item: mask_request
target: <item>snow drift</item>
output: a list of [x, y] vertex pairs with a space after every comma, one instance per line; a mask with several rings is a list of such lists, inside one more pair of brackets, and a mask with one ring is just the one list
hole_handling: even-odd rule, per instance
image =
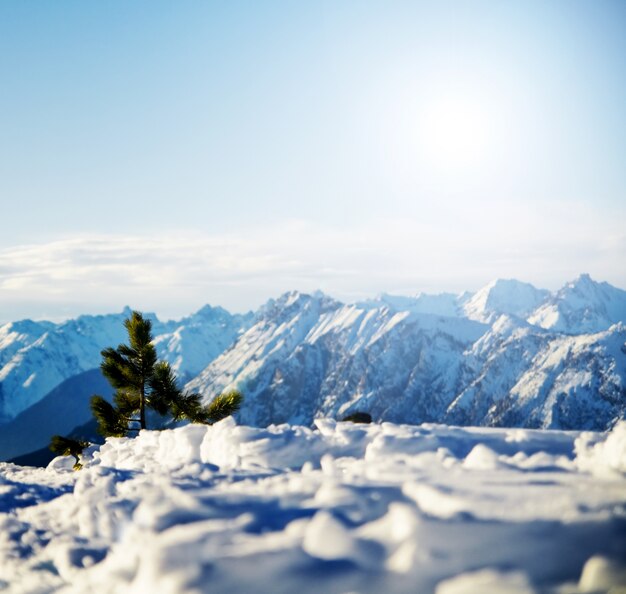
[[626, 583], [626, 424], [620, 424], [609, 434], [513, 429], [460, 428], [435, 425], [355, 425], [319, 419], [314, 429], [285, 425], [261, 429], [239, 426], [229, 419], [210, 427], [192, 425], [161, 432], [142, 431], [136, 439], [118, 438], [85, 453], [85, 469], [72, 473], [70, 458], [56, 458], [47, 469], [31, 469], [0, 463], [0, 584], [11, 592], [142, 593], [223, 592], [236, 593], [390, 593], [531, 592], [555, 594], [606, 590]]

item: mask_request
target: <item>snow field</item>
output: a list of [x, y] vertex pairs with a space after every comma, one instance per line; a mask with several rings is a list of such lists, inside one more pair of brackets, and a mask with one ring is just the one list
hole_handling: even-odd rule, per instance
[[87, 450], [82, 471], [71, 472], [71, 458], [56, 458], [46, 470], [0, 464], [0, 592], [129, 593], [227, 592], [232, 593], [436, 593], [555, 593], [608, 592], [611, 587], [626, 587], [626, 423], [618, 424], [610, 434], [512, 429], [461, 428], [436, 425], [356, 425], [319, 419], [314, 429], [285, 425], [259, 429], [241, 426], [228, 419], [211, 427], [192, 425], [162, 432], [144, 431], [135, 439], [117, 438]]

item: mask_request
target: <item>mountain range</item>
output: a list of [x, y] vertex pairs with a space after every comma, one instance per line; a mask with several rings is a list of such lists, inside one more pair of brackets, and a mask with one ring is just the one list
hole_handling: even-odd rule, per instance
[[[255, 426], [283, 423], [310, 425], [315, 417], [329, 416], [337, 418], [359, 410], [370, 413], [375, 421], [597, 430], [610, 428], [626, 415], [626, 291], [582, 275], [553, 293], [516, 280], [496, 280], [474, 293], [403, 296], [384, 295], [347, 305], [319, 292], [310, 295], [293, 291], [271, 300], [254, 313], [232, 315], [222, 308], [206, 306], [183, 320], [163, 322], [150, 313], [159, 357], [170, 362], [188, 389], [202, 393], [207, 402], [224, 389], [239, 388], [246, 398], [238, 421]], [[53, 410], [64, 410], [65, 426], [80, 425], [90, 419], [86, 401], [93, 392], [103, 391], [100, 379], [86, 382], [100, 365], [100, 349], [126, 341], [123, 320], [130, 314], [128, 309], [116, 315], [84, 316], [59, 324], [26, 320], [0, 326], [0, 460], [44, 446], [52, 433], [61, 431]], [[38, 438], [21, 439], [27, 428], [47, 424], [58, 429], [32, 431]]]

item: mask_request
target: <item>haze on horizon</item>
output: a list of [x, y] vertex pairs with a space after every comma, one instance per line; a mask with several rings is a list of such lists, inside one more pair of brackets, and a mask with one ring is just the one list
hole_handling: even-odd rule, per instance
[[347, 301], [377, 294], [476, 290], [494, 278], [517, 278], [553, 290], [582, 273], [626, 289], [626, 4], [617, 1], [479, 2], [206, 3], [202, 2], [62, 3], [6, 1], [0, 4], [0, 130], [0, 199], [3, 213], [0, 240], [0, 322], [26, 317], [60, 319], [83, 313], [119, 311], [125, 304], [177, 318], [208, 302], [235, 311], [251, 309], [289, 289], [320, 290]]

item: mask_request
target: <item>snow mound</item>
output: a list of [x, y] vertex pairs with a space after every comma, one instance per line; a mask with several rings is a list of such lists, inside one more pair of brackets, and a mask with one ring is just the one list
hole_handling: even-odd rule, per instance
[[482, 570], [480, 571], [466, 573], [454, 578], [445, 581], [437, 587], [436, 594], [475, 594], [479, 592], [482, 594], [533, 594], [534, 590], [530, 585], [525, 575], [520, 572], [515, 572], [503, 573], [491, 570]]
[[584, 433], [576, 440], [575, 445], [577, 456], [576, 461], [581, 469], [598, 475], [613, 474], [626, 475], [626, 421], [619, 421], [608, 434], [600, 438], [596, 434]]
[[[237, 426], [233, 418], [230, 417], [212, 426], [190, 425], [166, 431], [141, 431], [136, 438], [111, 438], [85, 462], [87, 466], [98, 465], [136, 471], [151, 471], [157, 469], [180, 469], [193, 463], [208, 464], [223, 469], [280, 468], [300, 468], [306, 463], [316, 463], [319, 468], [322, 455], [330, 449], [336, 455], [354, 454], [365, 448], [362, 430], [352, 430], [345, 424], [338, 424], [331, 420], [317, 420], [315, 430], [298, 426], [280, 425], [262, 429]], [[57, 458], [50, 465], [58, 465]]]
[[609, 594], [616, 592], [616, 594], [626, 591], [626, 568], [613, 560], [600, 556], [594, 556], [588, 560], [583, 569], [579, 584], [580, 592], [598, 592], [609, 591]]
[[625, 476], [619, 473], [604, 477], [587, 472], [580, 464], [587, 454], [612, 460], [622, 442], [624, 427], [618, 426], [609, 437], [592, 433], [381, 424], [359, 425], [318, 418], [313, 428], [285, 425], [260, 429], [237, 425], [231, 418], [212, 426], [190, 425], [167, 431], [142, 431], [135, 439], [117, 438], [86, 450], [80, 472], [70, 471], [71, 459], [57, 458], [45, 470], [0, 463], [0, 587], [13, 593], [46, 592], [113, 594], [119, 592], [270, 594], [369, 593], [459, 594], [465, 592], [580, 592], [620, 585], [626, 568]]

